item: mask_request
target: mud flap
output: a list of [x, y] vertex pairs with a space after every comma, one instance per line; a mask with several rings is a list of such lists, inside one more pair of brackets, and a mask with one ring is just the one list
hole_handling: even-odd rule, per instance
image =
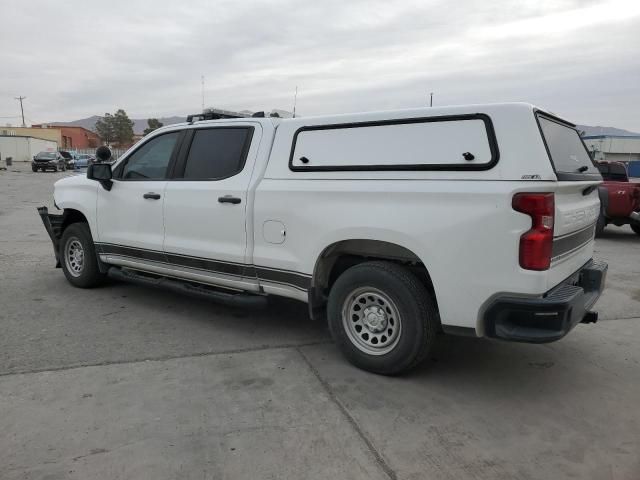
[[62, 229], [64, 220], [64, 215], [60, 215], [48, 214], [48, 207], [38, 207], [37, 209], [46, 230], [53, 244], [54, 252], [56, 260], [56, 268], [61, 268], [61, 265], [59, 255], [59, 244], [62, 233]]

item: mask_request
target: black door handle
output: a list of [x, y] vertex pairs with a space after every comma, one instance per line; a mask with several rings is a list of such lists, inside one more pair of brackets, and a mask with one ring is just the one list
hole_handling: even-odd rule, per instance
[[237, 204], [241, 203], [241, 199], [237, 197], [234, 197], [230, 195], [226, 195], [226, 196], [219, 197], [218, 200], [221, 203], [226, 203]]
[[145, 193], [143, 196], [144, 199], [152, 199], [156, 200], [161, 198], [161, 195], [153, 192], [147, 192], [149, 193]]

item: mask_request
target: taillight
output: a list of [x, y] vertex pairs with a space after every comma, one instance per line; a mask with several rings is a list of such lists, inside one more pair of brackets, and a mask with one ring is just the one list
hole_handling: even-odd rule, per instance
[[519, 193], [513, 196], [512, 206], [514, 210], [529, 215], [532, 220], [532, 228], [520, 237], [519, 261], [520, 265], [523, 269], [540, 271], [549, 269], [551, 262], [555, 210], [554, 193]]

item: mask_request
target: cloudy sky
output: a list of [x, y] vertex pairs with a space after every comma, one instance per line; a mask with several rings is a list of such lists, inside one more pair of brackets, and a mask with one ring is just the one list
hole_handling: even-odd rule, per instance
[[134, 118], [194, 113], [201, 108], [201, 75], [205, 76], [205, 105], [248, 110], [292, 109], [294, 87], [299, 86], [298, 113], [304, 115], [426, 106], [431, 91], [436, 105], [514, 101], [530, 101], [578, 123], [619, 127], [640, 132], [640, 0], [424, 0], [420, 1], [328, 0], [209, 0], [169, 1], [115, 0], [96, 2], [89, 0], [1, 0], [3, 21], [0, 36], [0, 124], [19, 122], [19, 105], [14, 96], [25, 95], [25, 114], [30, 122], [72, 120], [124, 108]]

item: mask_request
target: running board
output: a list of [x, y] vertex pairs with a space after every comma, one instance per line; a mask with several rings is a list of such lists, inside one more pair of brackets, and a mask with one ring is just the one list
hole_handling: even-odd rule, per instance
[[265, 296], [242, 293], [233, 293], [225, 292], [204, 286], [197, 286], [193, 284], [179, 281], [165, 277], [146, 275], [128, 269], [124, 270], [118, 267], [110, 267], [107, 273], [109, 277], [115, 280], [129, 282], [143, 286], [158, 287], [167, 290], [194, 297], [207, 299], [230, 306], [237, 307], [261, 308], [267, 306], [267, 300]]

